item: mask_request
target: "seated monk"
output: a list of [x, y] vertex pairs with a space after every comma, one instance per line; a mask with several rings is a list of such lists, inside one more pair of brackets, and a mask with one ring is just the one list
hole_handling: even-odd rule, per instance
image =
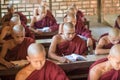
[[4, 65], [9, 68], [14, 67], [14, 65], [8, 61], [13, 61], [17, 60], [26, 59], [27, 51], [28, 46], [32, 43], [35, 42], [32, 38], [25, 37], [25, 30], [23, 26], [21, 25], [15, 25], [12, 30], [12, 34], [11, 34], [13, 38], [14, 39], [11, 39], [7, 41], [3, 44], [2, 49], [0, 56], [0, 63]]
[[85, 41], [80, 38], [80, 37], [76, 35], [75, 31], [75, 27], [72, 23], [68, 22], [69, 23], [64, 23], [63, 28], [63, 32], [62, 34], [58, 34], [54, 36], [53, 36], [52, 40], [49, 50], [48, 54], [49, 52], [48, 56], [51, 58], [60, 62], [68, 62], [69, 64], [70, 60], [66, 59], [63, 55], [68, 55], [73, 53], [77, 54], [84, 55], [86, 51], [87, 50]]
[[[77, 34], [83, 39], [87, 42], [87, 47], [92, 47], [90, 48], [95, 47], [95, 40], [92, 38], [91, 31], [83, 26], [85, 25], [80, 23], [82, 22], [76, 21], [76, 16], [73, 14], [69, 13], [68, 15], [67, 13], [66, 21], [69, 22], [73, 22], [71, 23], [75, 26], [75, 30], [76, 34]], [[63, 25], [62, 23], [59, 27], [59, 33], [61, 34], [63, 30]]]
[[82, 11], [78, 10], [75, 4], [72, 4], [68, 9], [66, 14], [64, 18], [64, 21], [66, 21], [67, 15], [68, 14], [70, 13], [75, 15], [76, 17], [76, 21], [82, 22], [80, 23], [85, 25], [83, 26], [87, 28], [88, 28], [87, 25], [84, 24], [87, 20], [84, 15]]
[[90, 68], [88, 80], [120, 80], [120, 44], [115, 44], [110, 50], [110, 52], [107, 58], [104, 58], [97, 61], [93, 64], [92, 65]]
[[4, 25], [7, 23], [5, 22], [9, 22], [12, 17], [14, 13], [19, 15], [20, 17], [21, 22], [26, 25], [27, 23], [27, 19], [25, 15], [24, 15], [20, 12], [16, 12], [15, 13], [13, 4], [9, 4], [7, 7], [7, 9], [8, 11], [6, 15], [5, 14], [1, 20], [1, 24]]
[[95, 50], [95, 54], [108, 54], [110, 50], [111, 47], [115, 44], [116, 44], [120, 43], [120, 30], [117, 28], [113, 28], [109, 31], [108, 35], [106, 34], [102, 37], [100, 39], [97, 45]]
[[20, 70], [16, 76], [16, 79], [14, 80], [69, 80], [67, 76], [65, 74], [63, 70], [58, 66], [50, 61], [46, 60], [46, 53], [44, 48], [41, 44], [35, 43], [31, 44], [28, 48], [28, 54], [27, 59], [29, 62], [29, 64], [21, 70]]
[[35, 12], [34, 14], [36, 15], [33, 15], [33, 19], [32, 17], [30, 25], [30, 30], [37, 34], [41, 34], [43, 32], [53, 32], [57, 30], [58, 30], [58, 26], [54, 17], [52, 16], [54, 15], [50, 15], [48, 11], [47, 11], [45, 7], [40, 5], [38, 9], [38, 14]]
[[20, 19], [18, 14], [13, 14], [13, 16], [10, 21], [9, 24], [8, 24], [5, 26], [3, 26], [1, 31], [0, 38], [0, 42], [3, 43], [6, 41], [4, 40], [8, 40], [12, 38], [11, 35], [11, 31], [14, 25], [23, 25], [23, 26], [25, 29], [25, 36], [28, 37], [34, 38], [34, 34], [32, 34], [32, 33], [28, 28], [28, 27], [21, 23]]
[[116, 20], [115, 23], [114, 27], [120, 29], [120, 15], [119, 15]]

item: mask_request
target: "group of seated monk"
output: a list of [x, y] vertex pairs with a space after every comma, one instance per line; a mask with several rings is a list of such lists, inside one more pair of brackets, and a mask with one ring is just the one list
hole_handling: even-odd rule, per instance
[[[62, 24], [58, 24], [55, 18], [50, 11], [50, 10], [47, 9], [46, 0], [42, 0], [41, 4], [38, 8], [34, 10], [32, 20], [31, 18], [30, 26], [27, 26], [27, 19], [22, 13], [18, 12], [14, 12], [14, 8], [13, 5], [10, 5], [6, 8], [8, 9], [8, 13], [1, 19], [2, 28], [0, 36], [0, 42], [2, 46], [2, 49], [0, 55], [0, 63], [6, 67], [9, 68], [13, 68], [16, 66], [10, 61], [23, 60], [28, 60], [29, 64], [26, 65], [23, 69], [19, 71], [15, 79], [15, 75], [11, 80], [65, 80], [70, 80], [69, 79], [63, 70], [54, 63], [46, 59], [46, 57], [53, 60], [63, 63], [71, 63], [71, 60], [68, 59], [63, 56], [73, 54], [83, 55], [87, 55], [88, 47], [92, 48], [92, 50], [94, 46], [95, 50], [95, 54], [108, 54], [108, 58], [102, 59], [94, 63], [90, 68], [88, 79], [89, 80], [119, 80], [120, 71], [120, 59], [119, 61], [120, 53], [120, 43], [119, 45], [120, 39], [120, 32], [119, 28], [113, 28], [106, 34], [102, 35], [98, 42], [95, 49], [95, 41], [93, 37], [92, 36], [91, 32], [86, 26], [84, 23], [86, 19], [81, 11], [77, 9], [75, 5], [70, 6], [64, 18], [64, 22]], [[44, 31], [45, 32], [52, 32], [57, 31], [58, 29], [58, 34], [54, 35], [51, 42], [48, 52], [46, 52], [44, 46], [39, 43], [35, 43], [35, 37], [34, 33], [37, 34], [42, 35]], [[7, 77], [1, 77], [2, 79], [3, 80]], [[10, 79], [7, 78], [7, 80], [10, 80]], [[119, 22], [119, 20], [116, 21]]]

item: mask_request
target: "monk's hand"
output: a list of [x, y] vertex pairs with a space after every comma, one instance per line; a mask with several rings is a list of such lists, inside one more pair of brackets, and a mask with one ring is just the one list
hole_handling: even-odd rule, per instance
[[41, 31], [37, 29], [35, 31], [36, 34], [42, 34], [42, 31]]
[[93, 42], [91, 38], [88, 38], [87, 41], [87, 47], [92, 46], [93, 46]]
[[16, 66], [12, 63], [10, 62], [5, 62], [4, 65], [8, 68], [12, 68]]
[[71, 61], [64, 57], [61, 57], [59, 61], [59, 62], [64, 63], [71, 63]]

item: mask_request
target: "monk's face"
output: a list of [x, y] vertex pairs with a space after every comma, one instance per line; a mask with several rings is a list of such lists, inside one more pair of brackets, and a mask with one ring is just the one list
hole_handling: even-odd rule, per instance
[[71, 22], [75, 27], [76, 24], [76, 19], [72, 17], [67, 17], [67, 22]]
[[40, 9], [39, 8], [38, 13], [41, 18], [43, 18], [47, 15], [47, 11], [46, 10], [42, 10]]
[[8, 9], [9, 14], [10, 13], [14, 13], [14, 7], [12, 7]]
[[45, 58], [43, 54], [41, 53], [39, 54], [38, 54], [30, 56], [27, 57], [28, 60], [34, 69], [39, 70], [44, 66], [45, 62]]
[[75, 34], [75, 29], [73, 28], [65, 28], [67, 29], [63, 30], [63, 34], [66, 40], [72, 40], [74, 38]]
[[14, 39], [14, 40], [17, 44], [21, 44], [23, 41], [25, 36], [25, 32], [13, 32], [12, 35]]
[[109, 39], [112, 44], [116, 44], [119, 43], [120, 39], [119, 35], [118, 37], [109, 36]]
[[112, 66], [115, 70], [120, 70], [120, 56], [109, 56], [109, 58], [108, 58]]

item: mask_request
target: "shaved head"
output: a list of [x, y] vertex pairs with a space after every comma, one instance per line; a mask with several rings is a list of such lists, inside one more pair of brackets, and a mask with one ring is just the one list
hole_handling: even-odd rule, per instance
[[15, 24], [21, 24], [20, 17], [18, 14], [13, 14], [13, 15], [10, 21]]
[[15, 25], [12, 30], [13, 34], [16, 33], [20, 33], [21, 32], [25, 33], [25, 30], [23, 26], [21, 25]]
[[45, 58], [46, 53], [45, 52], [45, 48], [43, 47], [44, 46], [39, 43], [33, 43], [28, 47], [27, 54], [28, 52], [28, 56], [41, 55], [41, 54], [44, 55]]
[[75, 14], [75, 11], [73, 7], [69, 7], [67, 11], [67, 15], [69, 13]]
[[6, 7], [9, 9], [13, 8], [14, 7], [13, 4], [10, 4]]
[[71, 19], [76, 19], [76, 15], [72, 14], [73, 13], [68, 13], [67, 16], [68, 21], [69, 19], [73, 20]]
[[68, 23], [64, 23], [63, 28], [63, 30], [70, 29], [74, 29], [75, 31], [75, 26], [70, 22], [66, 22]]
[[46, 10], [46, 8], [45, 7], [40, 5], [39, 8], [39, 9], [41, 12], [45, 12]]
[[120, 30], [117, 28], [112, 28], [109, 32], [109, 36], [116, 37], [120, 35]]
[[120, 44], [117, 44], [113, 46], [110, 51], [109, 55], [114, 56], [120, 57]]

